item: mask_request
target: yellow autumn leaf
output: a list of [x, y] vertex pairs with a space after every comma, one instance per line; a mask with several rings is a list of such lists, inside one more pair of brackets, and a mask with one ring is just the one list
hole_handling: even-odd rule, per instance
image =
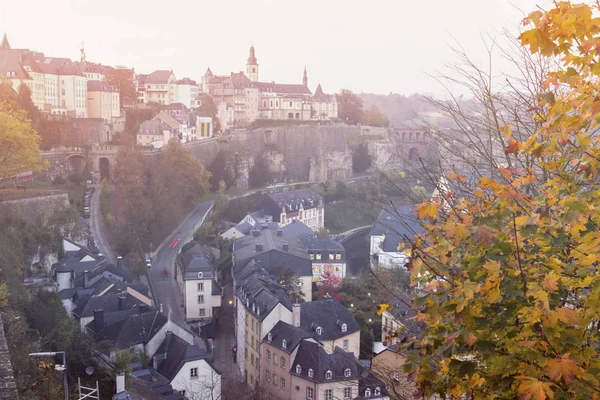
[[577, 313], [577, 311], [566, 307], [562, 307], [558, 309], [557, 308], [556, 312], [558, 319], [563, 322], [570, 325], [574, 325], [578, 324], [579, 320]]
[[542, 287], [547, 290], [547, 291], [552, 292], [558, 289], [558, 277], [554, 271], [549, 272], [546, 276], [542, 282]]
[[463, 333], [463, 339], [467, 345], [472, 346], [475, 342], [477, 338], [476, 337], [471, 331], [467, 331], [464, 335]]
[[378, 307], [377, 316], [381, 316], [385, 311], [389, 309], [391, 310], [393, 307], [389, 304], [379, 304]]
[[415, 209], [417, 211], [418, 219], [433, 218], [439, 215], [439, 211], [437, 205], [430, 202], [425, 202], [427, 203], [423, 203], [416, 206]]
[[527, 400], [531, 399], [538, 400], [553, 399], [553, 393], [550, 383], [542, 382], [537, 379], [528, 377], [522, 377], [519, 385], [517, 389], [517, 393], [519, 396], [519, 400]]

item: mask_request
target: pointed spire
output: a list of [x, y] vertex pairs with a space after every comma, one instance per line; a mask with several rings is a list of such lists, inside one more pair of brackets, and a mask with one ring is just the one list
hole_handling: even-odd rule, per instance
[[2, 41], [0, 44], [0, 49], [11, 49], [9, 42], [8, 42], [6, 33], [4, 33]]
[[305, 65], [303, 77], [303, 86], [307, 87], [308, 85], [307, 70]]
[[315, 92], [314, 97], [324, 96], [322, 95], [324, 94], [322, 88], [320, 84], [318, 84], [318, 85]]
[[250, 48], [250, 52], [247, 64], [250, 65], [257, 65], [257, 60], [255, 54], [255, 49], [253, 45]]

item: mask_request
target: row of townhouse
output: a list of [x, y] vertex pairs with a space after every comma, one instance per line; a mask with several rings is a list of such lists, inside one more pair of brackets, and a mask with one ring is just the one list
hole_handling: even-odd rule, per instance
[[121, 266], [110, 264], [97, 250], [88, 248], [64, 237], [63, 242], [63, 258], [53, 266], [56, 289], [69, 315], [77, 321], [81, 329], [95, 340], [98, 357], [111, 364], [119, 354], [126, 351], [149, 359], [149, 368], [135, 367], [132, 374], [153, 393], [167, 395], [169, 399], [178, 400], [189, 398], [221, 398], [221, 373], [212, 365], [212, 355], [202, 341], [197, 341], [189, 330], [177, 324], [156, 309], [145, 285], [132, 279]]
[[172, 70], [157, 70], [149, 74], [136, 74], [135, 80], [137, 95], [137, 102], [141, 104], [156, 103], [162, 105], [168, 105], [176, 103], [180, 103], [191, 109], [198, 108], [201, 104], [200, 88], [196, 81], [189, 78], [185, 78], [178, 80]]
[[32, 102], [43, 112], [54, 115], [70, 116], [76, 118], [102, 118], [109, 122], [121, 116], [120, 96], [117, 90], [105, 84], [106, 72], [113, 68], [85, 61], [75, 62], [67, 58], [46, 57], [43, 53], [36, 52], [26, 49], [12, 49], [5, 35], [0, 45], [0, 79], [8, 81], [16, 92], [23, 83], [30, 89]]

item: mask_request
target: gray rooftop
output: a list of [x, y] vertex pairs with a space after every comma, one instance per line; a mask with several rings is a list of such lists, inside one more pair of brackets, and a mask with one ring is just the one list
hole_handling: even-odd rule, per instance
[[[350, 311], [337, 301], [332, 299], [323, 300], [301, 303], [301, 308], [300, 327], [308, 332], [316, 332], [318, 326], [322, 328], [322, 334], [318, 336], [319, 340], [335, 340], [360, 330], [359, 325]], [[346, 324], [346, 332], [342, 331], [342, 324]]]
[[416, 234], [426, 233], [426, 231], [421, 222], [418, 220], [416, 212], [412, 211], [412, 206], [398, 206], [393, 208], [389, 207], [381, 211], [376, 222], [375, 222], [371, 231], [371, 235], [375, 236], [386, 235], [382, 245], [383, 252], [397, 252], [400, 243], [406, 243], [406, 247], [410, 248], [410, 243]]

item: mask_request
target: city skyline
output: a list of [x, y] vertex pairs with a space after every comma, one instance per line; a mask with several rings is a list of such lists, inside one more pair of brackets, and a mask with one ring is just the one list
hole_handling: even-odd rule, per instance
[[[456, 4], [447, 4], [437, 0], [427, 5], [409, 4], [402, 7], [394, 2], [379, 0], [367, 9], [358, 10], [351, 5], [360, 3], [332, 1], [322, 4], [309, 0], [296, 10], [290, 12], [289, 7], [267, 0], [255, 2], [253, 6], [233, 0], [224, 1], [217, 4], [190, 4], [177, 0], [166, 10], [160, 10], [154, 2], [119, 2], [108, 0], [100, 7], [91, 2], [62, 0], [51, 7], [47, 4], [34, 2], [13, 3], [9, 12], [0, 17], [0, 29], [6, 33], [13, 48], [28, 48], [55, 57], [79, 58], [79, 48], [83, 42], [89, 62], [134, 67], [137, 73], [149, 73], [158, 69], [172, 69], [177, 78], [190, 77], [198, 82], [208, 67], [216, 74], [244, 71], [249, 46], [254, 44], [261, 71], [261, 80], [301, 84], [304, 67], [308, 69], [308, 85], [313, 92], [319, 82], [325, 91], [331, 93], [347, 88], [360, 93], [441, 93], [441, 87], [429, 76], [445, 70], [443, 66], [455, 60], [449, 47], [456, 39], [477, 62], [485, 63], [485, 48], [480, 37], [487, 32], [500, 36], [503, 28], [516, 32], [522, 16], [536, 8], [534, 0], [522, 0], [517, 3], [504, 0], [481, 2], [466, 0]], [[38, 12], [31, 16], [35, 29], [10, 17], [27, 11], [34, 5]], [[506, 63], [498, 57], [497, 71], [506, 68]], [[291, 16], [304, 23], [291, 23]]]

